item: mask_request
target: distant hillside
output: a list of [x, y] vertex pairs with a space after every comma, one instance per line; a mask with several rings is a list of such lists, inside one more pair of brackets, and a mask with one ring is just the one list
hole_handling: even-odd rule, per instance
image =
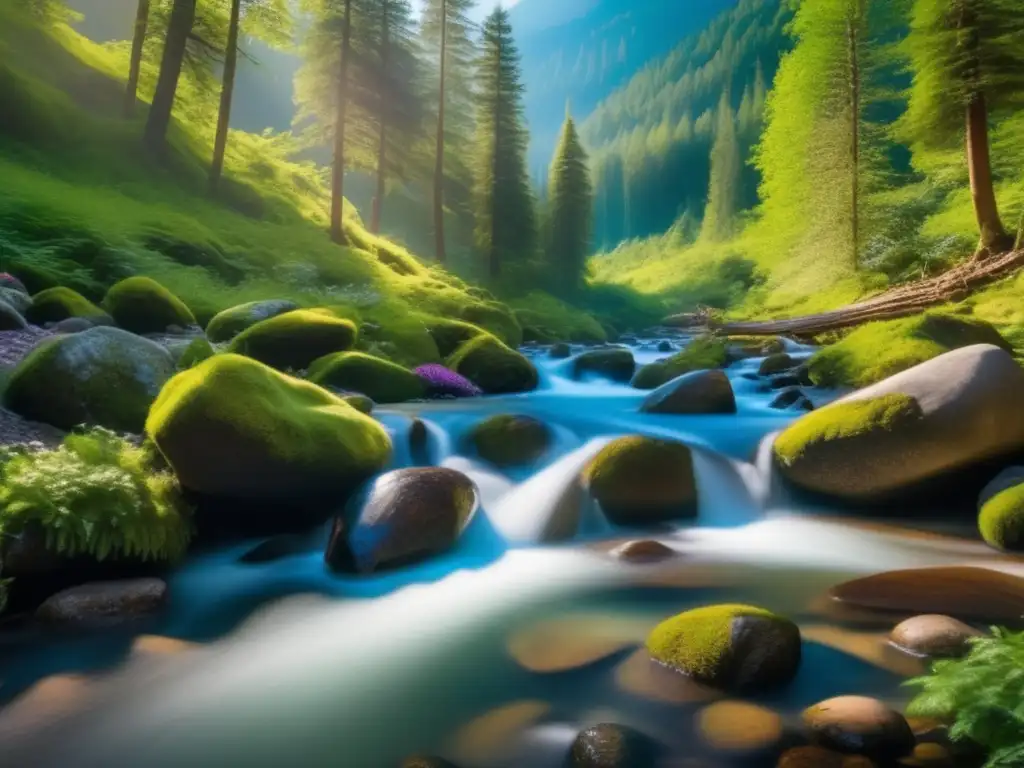
[[669, 52], [681, 39], [702, 29], [720, 12], [735, 5], [736, 0], [522, 0], [510, 10], [522, 57], [523, 70], [527, 91], [527, 117], [532, 134], [531, 165], [537, 173], [546, 170], [569, 101], [574, 114], [587, 115], [602, 100], [649, 62]]
[[[783, 0], [742, 0], [734, 7], [720, 14], [700, 31], [682, 40], [669, 54], [648, 64], [625, 85], [605, 98], [582, 124], [581, 133], [591, 155], [597, 193], [595, 232], [598, 248], [611, 248], [623, 240], [663, 233], [675, 224], [685, 229], [684, 237], [698, 226], [707, 198], [710, 150], [714, 139], [715, 110], [725, 92], [734, 113], [743, 159], [748, 159], [759, 134], [764, 100], [782, 54], [791, 45], [783, 31], [791, 13]], [[743, 170], [741, 201], [744, 207], [755, 205], [758, 178], [749, 166]]]

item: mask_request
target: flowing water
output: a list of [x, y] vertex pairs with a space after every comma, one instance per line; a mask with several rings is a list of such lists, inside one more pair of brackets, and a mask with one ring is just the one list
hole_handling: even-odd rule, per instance
[[[863, 526], [796, 503], [770, 481], [762, 441], [800, 415], [768, 408], [772, 396], [742, 374], [757, 370], [758, 359], [729, 368], [740, 412], [729, 416], [655, 416], [637, 412], [643, 393], [601, 380], [571, 381], [571, 361], [552, 361], [539, 349], [533, 356], [543, 376], [540, 390], [524, 395], [410, 405], [378, 412], [395, 439], [395, 467], [427, 462], [461, 469], [478, 482], [483, 504], [455, 551], [415, 566], [367, 577], [332, 576], [323, 566], [324, 531], [309, 540], [304, 550], [262, 565], [239, 562], [256, 541], [197, 556], [171, 578], [170, 610], [148, 637], [117, 633], [34, 640], [11, 647], [2, 659], [0, 696], [11, 702], [0, 713], [0, 765], [105, 767], [322, 766], [389, 768], [411, 753], [442, 753], [466, 767], [557, 768], [577, 730], [603, 720], [636, 726], [663, 740], [682, 758], [702, 751], [692, 718], [710, 694], [652, 674], [638, 650], [647, 631], [660, 620], [689, 607], [714, 602], [750, 602], [793, 616], [805, 633], [805, 653], [799, 677], [787, 689], [755, 700], [789, 717], [820, 699], [845, 693], [870, 693], [900, 704], [907, 696], [900, 683], [917, 662], [888, 653], [879, 635], [837, 626], [823, 609], [821, 597], [828, 586], [860, 574], [903, 567], [973, 563], [1007, 568], [975, 541], [906, 531], [895, 524]], [[613, 529], [593, 504], [571, 493], [579, 471], [607, 440], [627, 433], [680, 439], [695, 447], [700, 509], [697, 521], [653, 533]], [[526, 414], [545, 420], [556, 434], [552, 449], [535, 467], [502, 475], [466, 455], [462, 441], [468, 427], [494, 413]], [[680, 557], [658, 565], [626, 564], [606, 554], [611, 541], [653, 536], [679, 551]], [[541, 544], [557, 509], [576, 504], [580, 534], [568, 544]], [[413, 415], [428, 422], [428, 457], [412, 457], [407, 437]], [[639, 364], [663, 357], [650, 344], [635, 350]], [[819, 405], [836, 393], [815, 392]], [[811, 350], [793, 345], [795, 357]]]

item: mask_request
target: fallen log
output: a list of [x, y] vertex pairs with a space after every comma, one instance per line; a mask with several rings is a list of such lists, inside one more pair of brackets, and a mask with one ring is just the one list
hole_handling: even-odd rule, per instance
[[895, 287], [868, 299], [834, 310], [808, 315], [762, 321], [716, 322], [705, 313], [700, 312], [687, 315], [674, 315], [664, 320], [663, 324], [671, 327], [704, 328], [731, 335], [787, 335], [810, 337], [821, 333], [848, 328], [874, 321], [895, 319], [908, 316], [945, 303], [962, 301], [979, 288], [1005, 277], [1024, 267], [1024, 249], [981, 260], [972, 259], [940, 275]]

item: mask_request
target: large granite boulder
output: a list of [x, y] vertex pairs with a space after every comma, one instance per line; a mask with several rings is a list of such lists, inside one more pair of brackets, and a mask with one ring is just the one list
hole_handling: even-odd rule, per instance
[[798, 420], [778, 436], [774, 445], [774, 461], [784, 477], [800, 488], [848, 500], [876, 500], [905, 494], [947, 474], [1024, 448], [1024, 371], [1006, 351], [991, 345], [974, 345], [948, 353], [843, 398]]

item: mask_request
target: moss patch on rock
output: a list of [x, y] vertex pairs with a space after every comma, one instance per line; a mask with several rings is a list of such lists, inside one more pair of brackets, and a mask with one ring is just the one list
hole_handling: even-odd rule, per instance
[[359, 352], [344, 352], [330, 355], [314, 362], [309, 371], [309, 379], [316, 384], [364, 394], [377, 403], [398, 403], [425, 398], [426, 388], [421, 378], [406, 368], [391, 362]]
[[146, 430], [185, 488], [211, 496], [262, 501], [273, 500], [289, 505], [301, 505], [314, 499], [338, 499], [385, 466], [390, 457], [391, 439], [380, 425], [322, 387], [286, 375], [256, 361], [235, 354], [221, 354], [175, 376], [164, 387], [148, 415]]
[[983, 504], [980, 511], [978, 523], [981, 536], [988, 544], [1001, 550], [1014, 551], [1024, 551], [1024, 482], [997, 494]]
[[213, 317], [206, 328], [207, 338], [216, 343], [227, 342], [248, 328], [258, 323], [276, 316], [299, 309], [298, 305], [294, 301], [282, 299], [249, 302], [224, 310]]
[[427, 325], [428, 331], [436, 343], [438, 351], [442, 358], [446, 358], [456, 351], [462, 344], [486, 333], [483, 329], [477, 326], [463, 321], [438, 318], [432, 318]]
[[499, 394], [532, 391], [538, 386], [539, 380], [537, 370], [530, 361], [518, 352], [510, 348], [490, 334], [485, 334], [462, 344], [447, 360], [448, 367], [471, 381], [487, 394]]
[[694, 371], [720, 368], [728, 363], [727, 346], [724, 340], [710, 336], [695, 338], [685, 349], [668, 359], [650, 364], [641, 368], [632, 379], [632, 386], [639, 389], [655, 389], [677, 377]]
[[992, 325], [978, 319], [936, 311], [905, 319], [871, 323], [857, 329], [837, 343], [823, 349], [812, 357], [807, 367], [814, 385], [830, 387], [843, 386], [862, 387], [872, 384], [957, 348], [979, 344], [991, 344], [1012, 353], [1012, 347]]
[[156, 281], [144, 276], [136, 276], [120, 281], [110, 288], [103, 301], [103, 306], [119, 327], [137, 334], [159, 333], [165, 331], [170, 325], [185, 328], [197, 324], [193, 314], [180, 299]]
[[514, 348], [519, 346], [523, 342], [522, 330], [512, 310], [502, 304], [495, 302], [486, 302], [478, 304], [472, 304], [462, 310], [461, 319], [486, 330], [508, 345]]
[[687, 611], [664, 621], [653, 629], [646, 642], [647, 650], [654, 659], [699, 681], [722, 688], [743, 689], [768, 686], [788, 681], [796, 672], [800, 658], [800, 636], [798, 628], [790, 621], [762, 608], [737, 603], [702, 607]]
[[539, 420], [526, 416], [500, 414], [488, 418], [473, 427], [468, 434], [468, 441], [482, 458], [499, 467], [519, 466], [533, 463], [542, 456], [550, 446], [552, 437], [550, 428]]
[[177, 367], [182, 370], [190, 368], [212, 357], [216, 352], [208, 340], [202, 337], [199, 337], [192, 340], [184, 349], [178, 359], [177, 363]]
[[874, 398], [836, 403], [802, 417], [778, 436], [773, 447], [774, 455], [779, 462], [787, 466], [794, 464], [815, 444], [849, 439], [879, 431], [891, 431], [920, 419], [923, 413], [915, 398], [903, 394], [893, 393]]
[[697, 490], [691, 448], [682, 443], [640, 436], [630, 436], [615, 439], [596, 455], [583, 474], [584, 481], [610, 521], [619, 525], [642, 525], [695, 516], [697, 512]]
[[101, 327], [75, 334], [47, 339], [34, 349], [14, 370], [4, 394], [4, 401], [7, 407], [27, 419], [47, 423], [67, 431], [81, 424], [97, 425], [120, 431], [140, 433], [150, 405], [175, 370], [173, 356], [158, 344], [120, 329]]
[[573, 377], [579, 378], [586, 374], [597, 374], [611, 379], [618, 382], [629, 382], [633, 377], [636, 367], [635, 359], [631, 350], [624, 348], [607, 348], [587, 351], [576, 357], [573, 363]]
[[42, 325], [51, 322], [55, 323], [73, 317], [79, 317], [91, 319], [101, 318], [105, 320], [108, 316], [102, 309], [77, 292], [69, 288], [59, 286], [47, 289], [33, 296], [31, 305], [25, 313], [26, 319], [35, 324]]
[[327, 309], [313, 309], [288, 312], [257, 323], [235, 337], [229, 347], [229, 351], [249, 357], [282, 371], [307, 369], [312, 362], [324, 356], [350, 349], [356, 341], [357, 329], [352, 321], [340, 318]]

